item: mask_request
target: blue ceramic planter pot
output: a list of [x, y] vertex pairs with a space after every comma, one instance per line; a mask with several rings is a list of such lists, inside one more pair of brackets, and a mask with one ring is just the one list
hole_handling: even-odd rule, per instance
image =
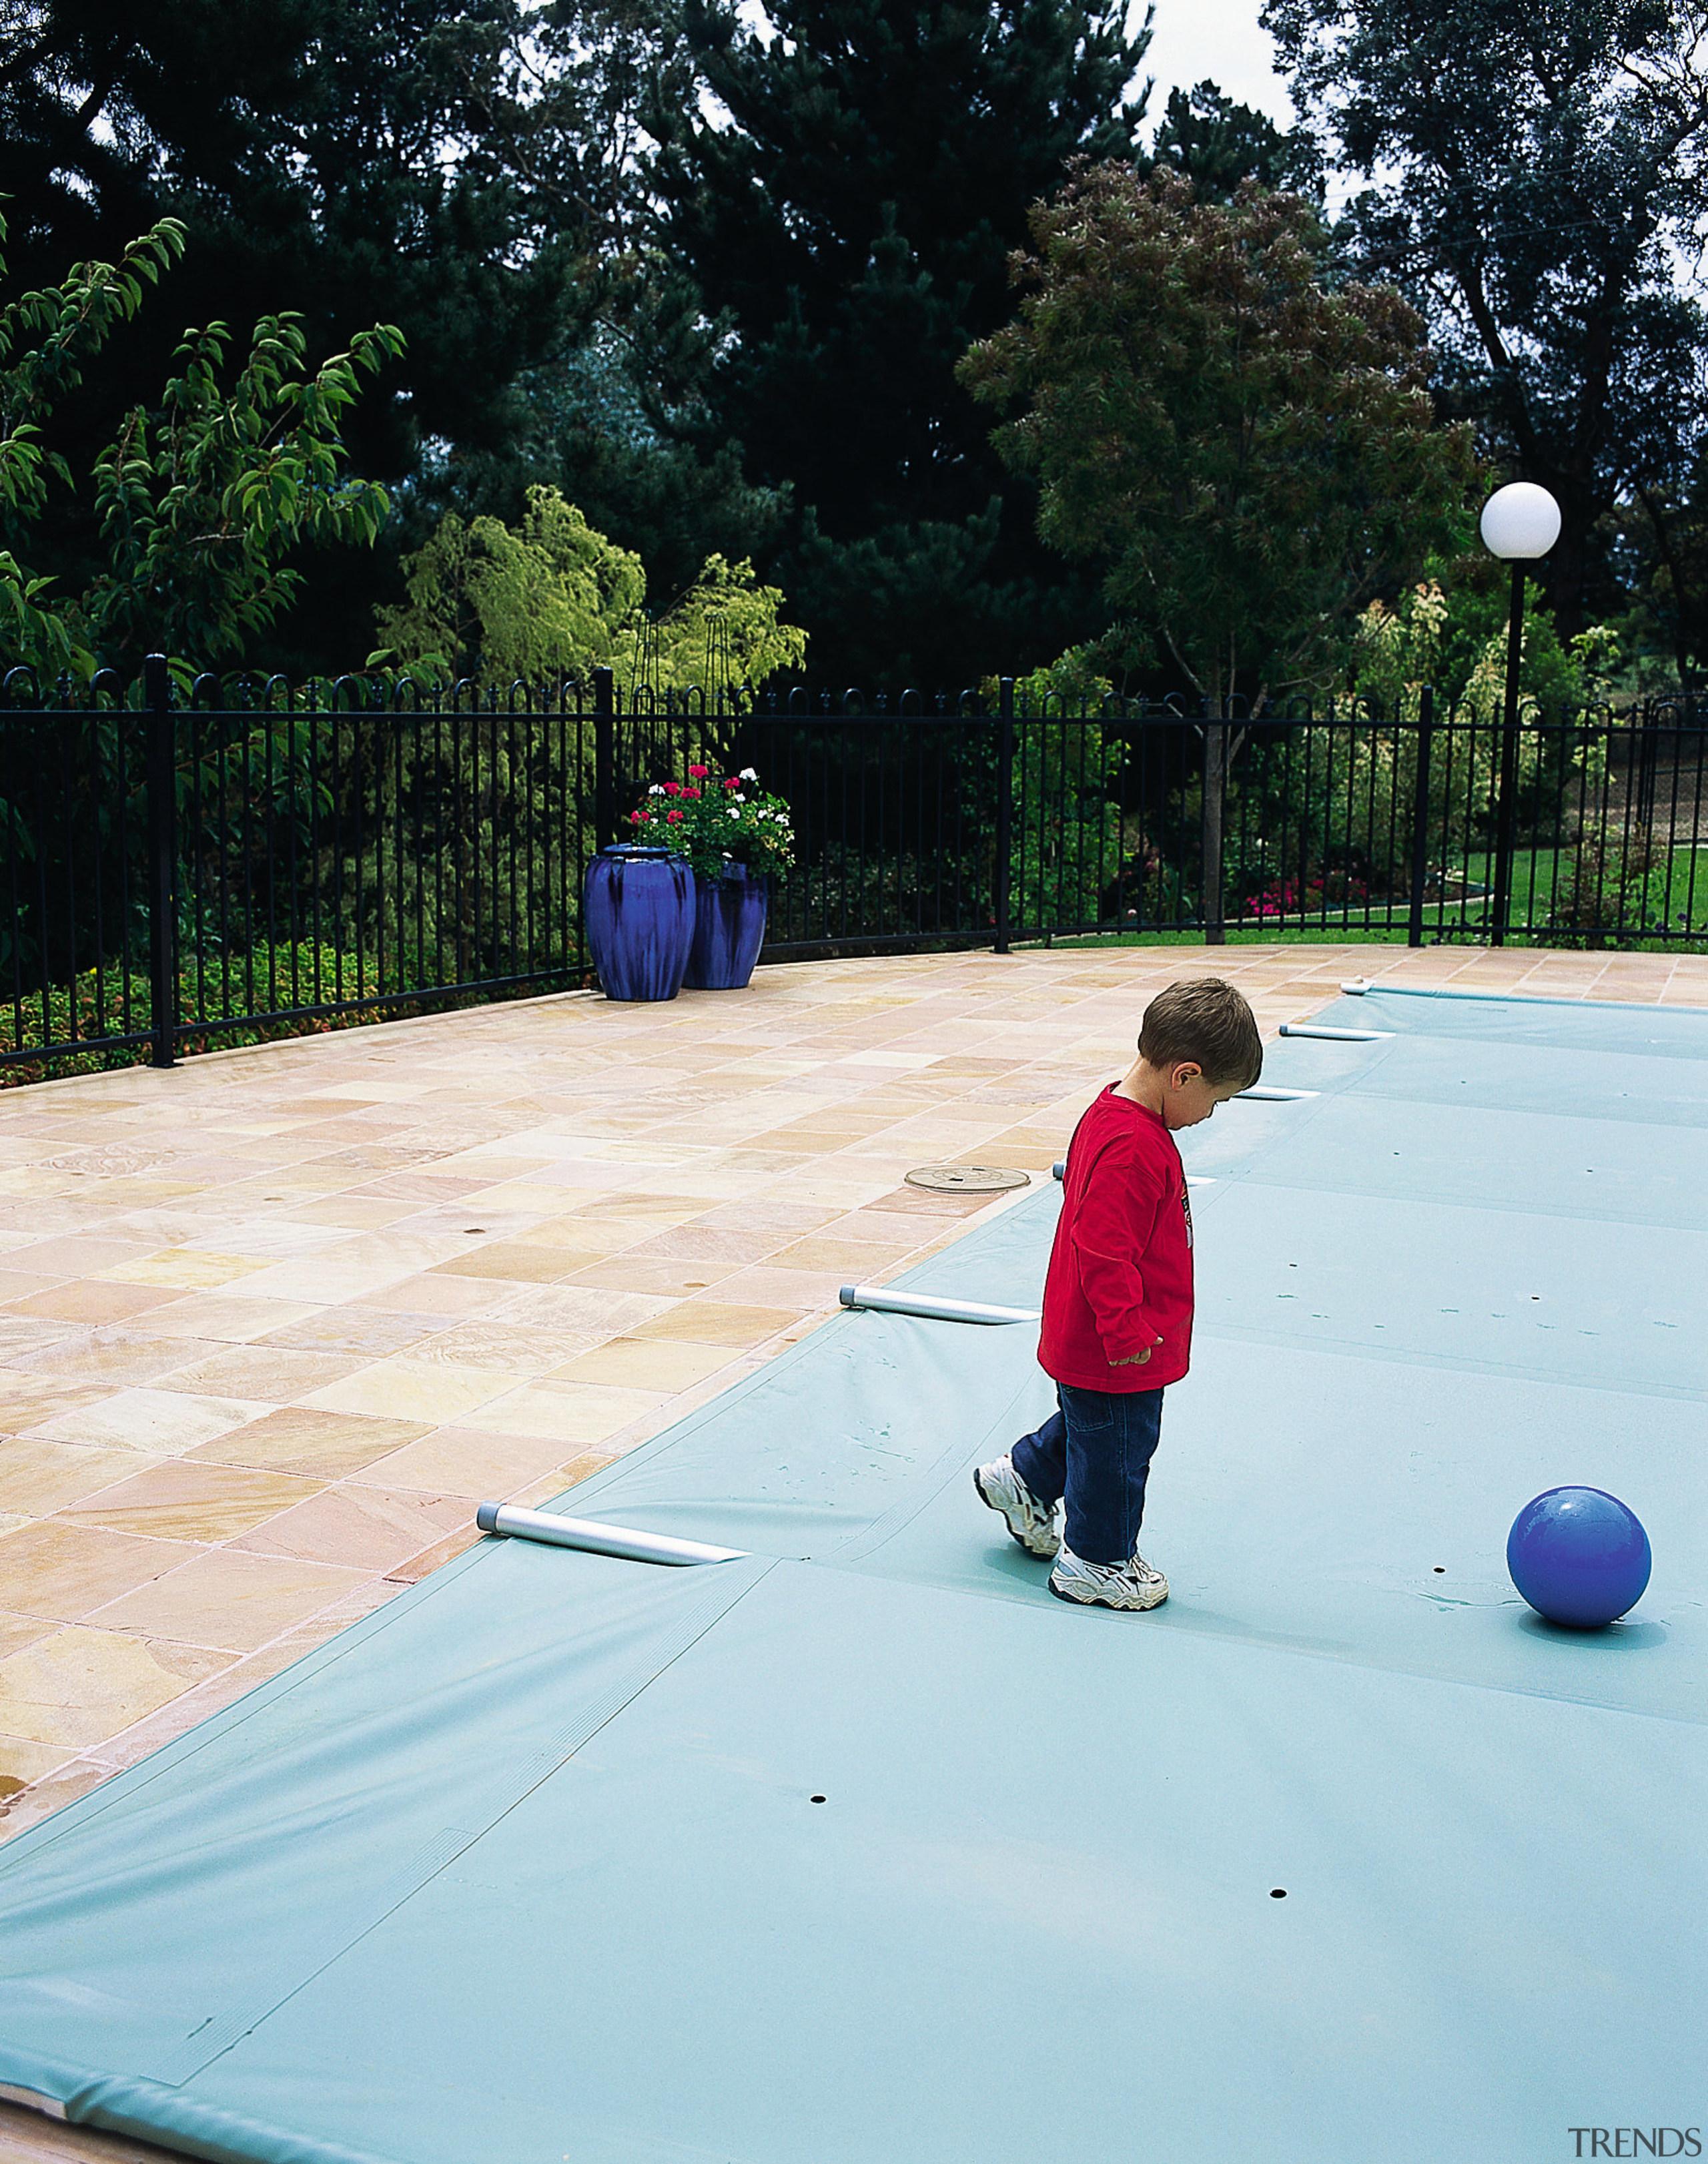
[[738, 989], [748, 985], [764, 938], [768, 911], [768, 884], [764, 874], [754, 874], [744, 866], [732, 864], [716, 880], [696, 877], [696, 926], [685, 983], [692, 989]]
[[589, 863], [584, 884], [584, 920], [588, 943], [601, 985], [609, 998], [621, 1001], [651, 1001], [674, 999], [681, 985], [696, 927], [694, 877], [686, 860], [662, 848], [618, 843], [602, 850]]

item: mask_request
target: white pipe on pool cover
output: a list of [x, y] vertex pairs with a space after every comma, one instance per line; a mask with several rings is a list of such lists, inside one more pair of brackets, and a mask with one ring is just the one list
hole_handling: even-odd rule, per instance
[[1396, 1033], [1376, 1030], [1349, 1029], [1330, 1027], [1282, 1022], [1279, 1033], [1284, 1037], [1357, 1043], [1389, 1039]]
[[482, 1532], [520, 1538], [623, 1558], [681, 1567], [723, 1563], [742, 1558], [747, 1552], [598, 1522], [556, 1515], [502, 1504], [483, 1502], [477, 1506], [476, 1524]]
[[1291, 1101], [1313, 1099], [1321, 1093], [1314, 1090], [1264, 1085], [1259, 1085], [1236, 1093], [1237, 1099], [1265, 1101]]
[[838, 1297], [843, 1306], [918, 1317], [988, 1325], [1035, 1323], [1040, 1320], [1039, 1311], [931, 1296], [892, 1294], [876, 1288], [853, 1285], [841, 1287]]

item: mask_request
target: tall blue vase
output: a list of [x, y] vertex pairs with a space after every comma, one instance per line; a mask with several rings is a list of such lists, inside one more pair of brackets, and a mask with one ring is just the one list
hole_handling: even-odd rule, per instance
[[768, 913], [768, 885], [764, 874], [754, 874], [748, 867], [732, 864], [715, 880], [696, 875], [696, 926], [685, 981], [691, 989], [741, 989], [749, 984], [764, 938]]
[[589, 946], [602, 987], [610, 999], [621, 1001], [655, 1001], [675, 998], [681, 985], [694, 935], [696, 917], [693, 874], [686, 861], [662, 847], [618, 843], [603, 849], [589, 863], [583, 886], [584, 922]]

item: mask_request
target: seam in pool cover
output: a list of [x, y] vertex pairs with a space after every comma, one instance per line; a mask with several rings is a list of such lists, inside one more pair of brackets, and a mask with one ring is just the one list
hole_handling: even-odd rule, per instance
[[407, 1861], [343, 1911], [338, 1941], [288, 1981], [276, 1981], [239, 2009], [159, 2051], [137, 2076], [151, 2085], [175, 2090], [187, 2083], [353, 1947], [487, 1831], [664, 1673], [776, 1566], [771, 1558], [755, 1558], [753, 1568], [728, 1567], [705, 1586], [702, 1596], [668, 1619], [639, 1651], [625, 1673], [495, 1779], [470, 1817], [469, 1828], [445, 1828], [418, 1849]]

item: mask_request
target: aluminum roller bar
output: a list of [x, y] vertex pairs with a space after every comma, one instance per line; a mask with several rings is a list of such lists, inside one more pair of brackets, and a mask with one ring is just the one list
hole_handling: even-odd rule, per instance
[[1396, 1033], [1376, 1030], [1348, 1029], [1326, 1026], [1299, 1025], [1283, 1022], [1279, 1030], [1282, 1037], [1353, 1043], [1387, 1040]]
[[877, 1288], [853, 1285], [841, 1287], [838, 1296], [843, 1307], [918, 1317], [985, 1325], [1002, 1325], [1038, 1322], [1039, 1311], [943, 1298], [892, 1294]]
[[742, 1558], [748, 1553], [643, 1531], [536, 1511], [505, 1504], [482, 1501], [476, 1509], [476, 1525], [482, 1532], [528, 1540], [627, 1559], [680, 1567], [719, 1563]]
[[1253, 1100], [1281, 1102], [1313, 1099], [1321, 1093], [1314, 1090], [1264, 1085], [1256, 1085], [1236, 1094], [1237, 1098]]

